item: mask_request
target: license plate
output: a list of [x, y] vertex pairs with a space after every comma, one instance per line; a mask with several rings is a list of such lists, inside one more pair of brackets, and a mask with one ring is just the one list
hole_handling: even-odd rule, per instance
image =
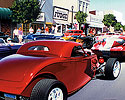
[[16, 99], [16, 95], [8, 94], [4, 93], [4, 97], [14, 99]]

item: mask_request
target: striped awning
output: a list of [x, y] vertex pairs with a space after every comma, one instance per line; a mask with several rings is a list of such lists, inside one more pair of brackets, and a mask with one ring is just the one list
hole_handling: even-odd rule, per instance
[[8, 8], [0, 8], [0, 19], [10, 19], [10, 17], [9, 17], [11, 14], [11, 10]]

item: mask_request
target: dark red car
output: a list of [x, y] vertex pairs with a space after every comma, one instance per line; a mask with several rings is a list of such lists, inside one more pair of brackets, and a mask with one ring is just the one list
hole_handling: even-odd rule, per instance
[[[81, 44], [73, 42], [63, 41], [49, 41], [45, 40], [47, 41], [36, 41], [27, 43], [22, 46], [21, 47], [17, 52], [18, 53], [4, 58], [0, 61], [0, 98], [4, 98], [2, 99], [8, 100], [7, 97], [10, 100], [67, 100], [67, 95], [72, 93], [76, 91], [86, 84], [88, 82], [95, 76], [97, 72], [101, 72], [101, 73], [106, 75], [106, 76], [114, 79], [118, 77], [120, 70], [120, 64], [116, 59], [112, 61], [110, 58], [110, 61], [115, 65], [113, 65], [109, 63], [105, 65], [106, 70], [104, 72], [103, 67], [104, 69], [103, 63], [103, 59], [99, 59], [100, 62], [98, 64], [97, 56], [94, 54], [89, 53], [91, 52], [85, 52]], [[112, 69], [114, 69], [114, 68], [118, 71], [117, 76]], [[107, 70], [109, 68], [112, 70]]]

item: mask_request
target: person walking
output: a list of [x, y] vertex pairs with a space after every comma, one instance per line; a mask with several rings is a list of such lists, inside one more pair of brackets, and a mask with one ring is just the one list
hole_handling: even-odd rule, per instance
[[19, 42], [19, 37], [18, 39], [19, 35], [18, 30], [16, 26], [13, 32], [13, 38], [15, 42]]
[[21, 27], [20, 27], [18, 32], [19, 34], [19, 43], [22, 43], [23, 36], [23, 32]]

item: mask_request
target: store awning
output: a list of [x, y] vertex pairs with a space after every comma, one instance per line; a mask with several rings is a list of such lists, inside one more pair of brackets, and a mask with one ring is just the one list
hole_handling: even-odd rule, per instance
[[9, 17], [11, 14], [11, 10], [8, 8], [0, 8], [0, 19], [10, 19], [10, 17]]
[[59, 20], [53, 20], [53, 23], [56, 24], [62, 24], [67, 25], [65, 24], [69, 25], [71, 24], [67, 21]]
[[48, 22], [45, 23], [48, 24], [52, 24], [54, 23]]

